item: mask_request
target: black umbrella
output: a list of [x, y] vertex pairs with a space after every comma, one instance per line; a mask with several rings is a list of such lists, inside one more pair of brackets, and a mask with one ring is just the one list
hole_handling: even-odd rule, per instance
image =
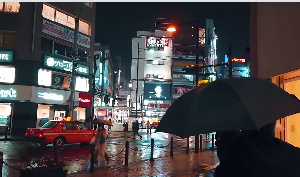
[[160, 122], [156, 130], [158, 132], [165, 132], [177, 135], [183, 138], [197, 134], [204, 133], [237, 130], [253, 130], [258, 129], [267, 124], [275, 121], [286, 116], [300, 112], [300, 102], [296, 96], [292, 96], [281, 88], [266, 80], [255, 78], [233, 78], [231, 79], [219, 79], [215, 81], [194, 89], [178, 98], [170, 107]]

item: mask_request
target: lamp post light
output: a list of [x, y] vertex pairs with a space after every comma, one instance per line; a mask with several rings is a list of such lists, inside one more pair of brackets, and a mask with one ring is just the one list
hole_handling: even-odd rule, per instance
[[74, 53], [72, 59], [72, 65], [71, 80], [70, 89], [69, 106], [69, 118], [70, 116], [73, 120], [74, 119], [73, 116], [74, 104], [75, 94], [76, 77], [75, 78], [76, 74], [77, 63], [78, 57], [77, 59], [78, 54], [77, 47], [78, 34], [79, 28], [79, 19], [81, 15], [83, 9], [85, 5], [83, 2], [82, 5], [78, 15], [75, 19], [75, 25], [74, 36], [73, 53]]

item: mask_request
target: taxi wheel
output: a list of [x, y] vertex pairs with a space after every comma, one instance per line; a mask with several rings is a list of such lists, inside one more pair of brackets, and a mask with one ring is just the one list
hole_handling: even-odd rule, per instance
[[62, 147], [65, 143], [65, 138], [63, 137], [57, 137], [54, 142], [53, 145], [53, 146]]

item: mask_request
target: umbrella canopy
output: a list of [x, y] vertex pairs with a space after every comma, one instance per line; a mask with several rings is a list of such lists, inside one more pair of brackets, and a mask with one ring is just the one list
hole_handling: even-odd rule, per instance
[[113, 126], [111, 122], [106, 120], [96, 119], [92, 121], [94, 122], [92, 123], [97, 124], [102, 124], [106, 125]]
[[204, 133], [237, 130], [253, 130], [258, 129], [267, 124], [275, 121], [286, 116], [300, 112], [300, 102], [297, 97], [291, 95], [279, 87], [270, 82], [269, 81], [257, 78], [233, 78], [229, 79], [219, 79], [215, 81], [194, 89], [178, 98], [170, 107], [165, 114], [159, 124], [156, 131], [170, 133], [179, 136], [183, 138], [197, 134]]

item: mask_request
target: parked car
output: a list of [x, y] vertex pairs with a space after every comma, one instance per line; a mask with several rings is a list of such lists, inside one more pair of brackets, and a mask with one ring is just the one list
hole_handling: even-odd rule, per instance
[[64, 145], [64, 144], [83, 143], [89, 143], [93, 137], [97, 132], [89, 127], [88, 125], [83, 122], [77, 121], [68, 121], [64, 120], [60, 121], [56, 120], [51, 120], [46, 123], [40, 128], [28, 128], [25, 135], [28, 141], [31, 142], [39, 143], [43, 145], [53, 144], [53, 146], [57, 146], [60, 147]]
[[153, 122], [152, 124], [151, 122], [151, 126], [150, 124], [151, 129], [156, 129], [158, 125], [159, 122]]

